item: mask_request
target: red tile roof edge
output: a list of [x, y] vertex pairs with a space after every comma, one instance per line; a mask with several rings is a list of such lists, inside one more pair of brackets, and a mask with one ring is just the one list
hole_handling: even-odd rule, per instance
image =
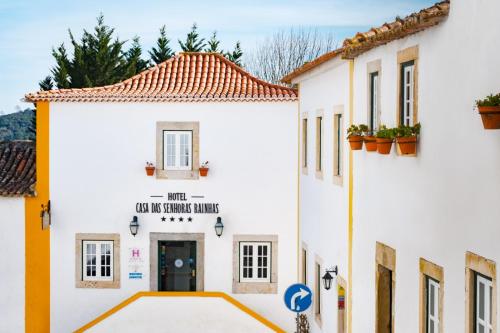
[[0, 142], [0, 196], [11, 197], [35, 196], [36, 172], [36, 151], [35, 142], [29, 141], [12, 141], [10, 142]]

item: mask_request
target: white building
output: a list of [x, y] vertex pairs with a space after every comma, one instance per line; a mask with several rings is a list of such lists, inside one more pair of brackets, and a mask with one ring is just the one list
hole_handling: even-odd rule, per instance
[[[283, 305], [283, 290], [297, 278], [297, 233], [298, 159], [297, 94], [293, 89], [269, 84], [254, 78], [218, 54], [182, 53], [119, 84], [99, 88], [59, 90], [30, 94], [25, 98], [36, 103], [40, 134], [37, 142], [40, 161], [38, 167], [47, 167], [49, 182], [46, 192], [51, 203], [50, 256], [50, 332], [67, 332], [77, 329], [139, 291], [222, 291], [288, 331], [293, 327], [293, 316]], [[156, 165], [155, 176], [146, 176], [146, 160]], [[209, 161], [208, 176], [201, 176], [199, 168], [205, 161]], [[214, 228], [219, 217], [224, 227], [219, 238]], [[139, 225], [137, 235], [132, 235], [130, 223], [136, 219]], [[177, 313], [164, 313], [165, 320], [175, 320]], [[45, 324], [39, 332], [48, 330]]]
[[[496, 15], [500, 12], [500, 4], [497, 0], [458, 1], [445, 1], [407, 17], [360, 34], [345, 41], [341, 49], [323, 56], [287, 76], [284, 81], [298, 83], [302, 118], [302, 151], [307, 157], [307, 173], [302, 173], [300, 185], [301, 238], [307, 253], [307, 282], [312, 286], [318, 283], [328, 267], [338, 265], [340, 277], [347, 279], [346, 314], [337, 306], [337, 288], [327, 291], [322, 288], [315, 307], [310, 313], [312, 332], [496, 332], [500, 314], [497, 309], [498, 289], [496, 277], [497, 264], [500, 260], [500, 245], [497, 240], [500, 232], [500, 130], [484, 130], [474, 101], [500, 92], [500, 23]], [[403, 122], [422, 125], [415, 156], [402, 156], [394, 144], [391, 155], [380, 155], [375, 152], [351, 151], [347, 142], [341, 138], [339, 151], [336, 147], [338, 127], [342, 137], [350, 124], [367, 124], [397, 126]], [[345, 327], [338, 326], [338, 317], [348, 322]], [[339, 180], [337, 160], [343, 168]], [[318, 177], [318, 159], [321, 155], [321, 171]]]

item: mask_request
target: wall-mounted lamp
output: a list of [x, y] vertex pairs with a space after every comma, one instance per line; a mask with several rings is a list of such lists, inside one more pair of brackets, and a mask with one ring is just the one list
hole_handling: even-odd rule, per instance
[[324, 287], [327, 291], [328, 290], [331, 288], [333, 278], [335, 277], [330, 274], [331, 273], [333, 273], [336, 277], [338, 274], [338, 267], [336, 266], [333, 267], [329, 269], [326, 269], [326, 272], [322, 278], [323, 279]]
[[138, 218], [137, 216], [133, 216], [133, 218], [129, 225], [130, 230], [131, 234], [135, 237], [138, 232], [139, 227]]
[[41, 205], [41, 210], [40, 214], [41, 220], [41, 224], [42, 230], [48, 229], [50, 227], [51, 223], [51, 210], [50, 199], [47, 203], [47, 205]]
[[221, 217], [217, 217], [217, 221], [214, 227], [216, 235], [219, 237], [222, 235], [224, 227]]

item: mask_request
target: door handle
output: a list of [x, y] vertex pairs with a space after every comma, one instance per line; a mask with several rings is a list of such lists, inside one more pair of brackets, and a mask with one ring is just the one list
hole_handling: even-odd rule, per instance
[[196, 275], [196, 270], [194, 269], [192, 269], [191, 273], [192, 277], [195, 277]]

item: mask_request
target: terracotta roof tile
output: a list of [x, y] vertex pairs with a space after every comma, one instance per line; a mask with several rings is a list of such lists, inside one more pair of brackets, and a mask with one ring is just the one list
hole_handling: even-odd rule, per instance
[[336, 57], [341, 53], [343, 49], [341, 48], [326, 53], [317, 58], [312, 61], [306, 63], [292, 72], [281, 79], [281, 83], [282, 82], [290, 84], [294, 78], [299, 76], [304, 73], [314, 68], [327, 61]]
[[11, 142], [0, 142], [0, 196], [34, 196], [35, 192], [36, 174], [35, 143], [27, 141], [15, 141]]
[[172, 102], [181, 101], [189, 102], [198, 101], [293, 101], [297, 100], [297, 90], [272, 84], [263, 81], [253, 76], [234, 64], [218, 53], [180, 53], [172, 58], [119, 83], [102, 87], [71, 89], [63, 89], [30, 93], [25, 96], [26, 101], [34, 102], [41, 101], [74, 102], [161, 102], [168, 101]]

